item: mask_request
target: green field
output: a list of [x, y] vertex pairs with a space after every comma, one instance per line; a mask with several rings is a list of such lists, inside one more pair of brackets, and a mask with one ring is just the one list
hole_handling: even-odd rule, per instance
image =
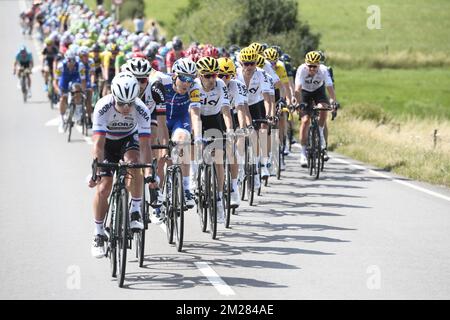
[[417, 69], [413, 70], [385, 69], [357, 69], [347, 70], [340, 68], [334, 69], [336, 84], [336, 90], [339, 100], [345, 108], [346, 105], [363, 106], [369, 104], [379, 106], [389, 114], [397, 118], [409, 116], [415, 116], [419, 118], [445, 118], [450, 120], [450, 71], [447, 69]]
[[[385, 52], [416, 51], [432, 54], [441, 53], [449, 54], [450, 50], [450, 0], [431, 0], [427, 1], [411, 0], [341, 0], [337, 1], [329, 0], [323, 0], [319, 2], [299, 0], [299, 11], [301, 19], [308, 22], [314, 31], [322, 33], [321, 46], [328, 51], [345, 53], [356, 57], [360, 55], [367, 56]], [[381, 29], [368, 30], [367, 21], [369, 15], [366, 11], [368, 7], [374, 4], [380, 6]]]

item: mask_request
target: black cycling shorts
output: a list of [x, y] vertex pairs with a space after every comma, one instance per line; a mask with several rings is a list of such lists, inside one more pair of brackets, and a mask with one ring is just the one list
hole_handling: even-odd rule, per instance
[[325, 89], [325, 85], [322, 85], [321, 87], [316, 90], [312, 92], [302, 90], [301, 94], [302, 100], [302, 102], [307, 104], [307, 108], [301, 112], [301, 118], [305, 115], [310, 115], [312, 110], [312, 107], [320, 103], [324, 103], [329, 104], [329, 101], [326, 94]]
[[[139, 146], [138, 133], [136, 132], [126, 137], [118, 140], [106, 139], [104, 154], [104, 158], [105, 162], [117, 163], [124, 158], [124, 154], [128, 151], [133, 150], [139, 150]], [[99, 176], [106, 176], [113, 177], [113, 169], [102, 168]]]
[[[249, 106], [249, 109], [252, 120], [262, 120], [266, 118], [266, 113], [265, 109], [264, 100], [261, 100], [261, 101], [255, 104]], [[254, 126], [255, 130], [259, 130], [261, 126], [261, 123], [255, 123]]]

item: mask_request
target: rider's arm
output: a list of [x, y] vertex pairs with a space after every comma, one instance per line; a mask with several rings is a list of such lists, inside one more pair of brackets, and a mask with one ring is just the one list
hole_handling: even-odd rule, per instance
[[300, 66], [297, 70], [295, 80], [295, 88], [294, 93], [298, 104], [302, 102], [301, 97], [302, 86], [301, 83], [301, 69]]

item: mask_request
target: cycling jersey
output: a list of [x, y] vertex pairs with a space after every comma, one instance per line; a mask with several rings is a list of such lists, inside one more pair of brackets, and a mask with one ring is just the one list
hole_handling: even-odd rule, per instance
[[80, 59], [79, 63], [79, 67], [80, 79], [86, 81], [86, 88], [91, 88], [91, 76], [94, 71], [94, 63], [92, 59], [88, 59], [88, 61], [85, 65]]
[[182, 95], [175, 92], [171, 76], [160, 72], [156, 74], [160, 78], [165, 90], [165, 101], [166, 113], [167, 119], [171, 119], [179, 117], [183, 117], [187, 114], [189, 114], [189, 109], [193, 107], [200, 107], [200, 95], [199, 90], [200, 88], [197, 83], [193, 84], [188, 93]]
[[308, 68], [306, 64], [302, 64], [297, 70], [295, 81], [295, 86], [301, 85], [303, 91], [304, 90], [310, 92], [316, 91], [318, 89], [325, 83], [325, 86], [332, 86], [333, 84], [329, 73], [325, 65], [319, 65], [316, 73], [313, 77], [309, 75]]
[[45, 61], [50, 68], [52, 68], [53, 61], [54, 61], [59, 52], [57, 47], [56, 46], [52, 46], [50, 47], [46, 47], [42, 50], [42, 54], [45, 58]]
[[142, 94], [141, 93], [140, 98], [148, 108], [151, 115], [151, 125], [157, 125], [156, 115], [158, 115], [156, 111], [158, 105], [164, 105], [165, 101], [165, 97], [164, 95], [165, 91], [164, 87], [160, 81], [156, 81], [152, 83], [148, 83]]
[[[247, 87], [248, 91], [248, 106], [252, 105], [264, 100], [263, 93], [271, 94], [273, 92], [268, 75], [261, 69], [257, 68], [253, 74], [251, 78]], [[236, 79], [240, 81], [245, 84], [246, 84], [244, 79], [243, 72], [242, 68], [237, 68]]]
[[288, 74], [287, 76], [287, 71], [283, 62], [281, 61], [277, 61], [277, 62], [275, 65], [275, 72], [279, 78], [281, 82], [282, 83], [284, 84], [289, 83]]
[[201, 80], [197, 78], [195, 82], [200, 88], [200, 103], [198, 107], [200, 107], [200, 112], [202, 116], [210, 116], [219, 114], [223, 108], [230, 106], [228, 91], [227, 87], [224, 82], [220, 79], [216, 79], [216, 83], [214, 88], [207, 92], [201, 84]]
[[234, 113], [237, 113], [236, 107], [243, 106], [247, 104], [248, 103], [247, 90], [245, 84], [240, 81], [236, 79], [231, 79], [227, 86], [229, 97], [229, 101]]
[[31, 53], [27, 51], [27, 53], [26, 55], [22, 55], [19, 51], [16, 55], [16, 60], [21, 66], [25, 68], [29, 68], [31, 63], [33, 62], [32, 54]]
[[59, 86], [63, 93], [67, 93], [69, 90], [69, 84], [72, 83], [80, 83], [81, 79], [79, 69], [80, 68], [78, 62], [75, 62], [73, 68], [69, 69], [68, 65], [66, 60], [63, 60], [63, 61], [59, 63], [56, 72], [55, 70], [56, 79], [58, 80]]
[[95, 106], [93, 116], [93, 134], [102, 135], [111, 140], [118, 140], [134, 134], [137, 130], [139, 137], [149, 137], [151, 133], [150, 116], [150, 112], [143, 102], [138, 98], [136, 98], [131, 111], [128, 115], [124, 115], [118, 112], [115, 107], [115, 97], [111, 94], [109, 94], [98, 100]]
[[[262, 69], [267, 72], [267, 74], [271, 76], [273, 80], [274, 84], [275, 84], [280, 81], [280, 79], [275, 70], [272, 66], [271, 63], [266, 60], [263, 68]], [[272, 93], [271, 95], [273, 95]]]

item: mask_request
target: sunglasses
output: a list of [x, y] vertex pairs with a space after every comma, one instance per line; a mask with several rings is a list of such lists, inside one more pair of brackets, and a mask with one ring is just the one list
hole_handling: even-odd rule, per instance
[[217, 74], [205, 74], [201, 75], [201, 76], [206, 79], [215, 78], [217, 77]]
[[231, 78], [231, 75], [222, 74], [218, 74], [218, 77], [221, 79], [227, 79], [227, 80]]
[[116, 103], [118, 107], [122, 107], [121, 108], [125, 106], [126, 105], [130, 107], [131, 107], [131, 104], [135, 102], [134, 101], [127, 103], [117, 101]]
[[145, 78], [138, 78], [136, 79], [140, 82], [139, 83], [145, 84], [143, 83], [148, 83], [148, 78], [147, 77]]
[[316, 65], [307, 65], [308, 68], [313, 69], [318, 68], [318, 66]]
[[256, 64], [256, 62], [243, 62], [243, 65], [246, 66], [252, 66]]
[[179, 75], [178, 74], [178, 79], [182, 82], [192, 83], [194, 82], [194, 78], [189, 76]]

